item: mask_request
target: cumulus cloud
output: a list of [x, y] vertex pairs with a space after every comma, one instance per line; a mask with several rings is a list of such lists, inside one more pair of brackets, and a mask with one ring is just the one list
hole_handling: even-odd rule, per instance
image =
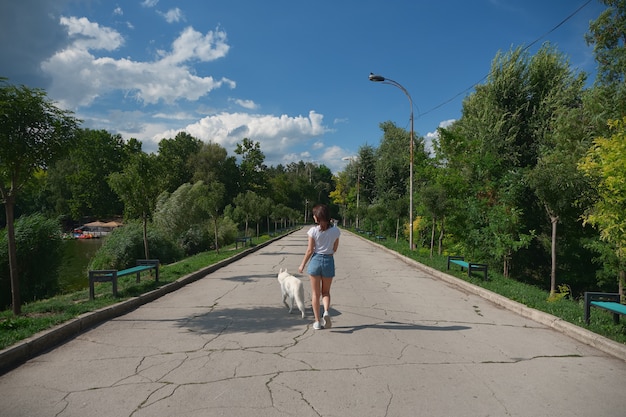
[[[229, 113], [223, 112], [205, 117], [200, 120], [181, 129], [172, 129], [159, 133], [153, 137], [154, 144], [164, 138], [173, 138], [181, 131], [185, 131], [191, 135], [206, 142], [218, 143], [230, 152], [239, 144], [244, 137], [260, 143], [268, 165], [286, 164], [302, 160], [313, 162], [323, 161], [334, 173], [346, 167], [341, 158], [349, 151], [338, 146], [328, 146], [319, 138], [332, 130], [325, 126], [323, 122], [323, 116], [311, 110], [307, 116], [268, 115], [241, 113]], [[293, 152], [293, 148], [304, 148], [299, 152]]]
[[159, 12], [159, 14], [163, 16], [168, 23], [175, 23], [185, 19], [184, 18], [182, 11], [177, 6], [176, 8], [168, 10], [167, 12]]
[[[439, 136], [438, 131], [434, 131], [426, 134], [424, 138], [425, 140], [425, 149], [432, 154], [433, 150], [433, 143], [438, 140]], [[457, 120], [453, 119], [445, 120], [439, 123], [438, 128], [444, 128], [448, 127], [453, 124]]]
[[193, 101], [224, 85], [234, 88], [235, 82], [226, 78], [217, 80], [210, 76], [202, 77], [191, 72], [186, 64], [192, 61], [208, 62], [224, 57], [230, 48], [226, 41], [226, 33], [219, 29], [203, 34], [190, 27], [186, 28], [174, 41], [170, 51], [162, 52], [159, 60], [148, 62], [134, 61], [128, 58], [96, 57], [92, 52], [96, 50], [115, 51], [123, 44], [123, 37], [116, 31], [110, 28], [103, 27], [84, 18], [62, 17], [61, 22], [66, 28], [72, 42], [68, 47], [56, 53], [42, 64], [42, 69], [52, 78], [52, 83], [48, 90], [52, 97], [62, 97], [61, 104], [71, 108], [88, 105], [101, 95], [120, 90], [144, 104], [153, 104], [161, 101], [171, 103], [183, 99]]
[[233, 99], [229, 99], [238, 105], [242, 107], [250, 110], [254, 110], [258, 108], [259, 107], [253, 100]]
[[303, 141], [324, 134], [326, 130], [323, 124], [323, 116], [311, 110], [307, 118], [303, 116], [292, 117], [285, 115], [278, 116], [242, 113], [228, 113], [224, 112], [206, 117], [181, 129], [166, 131], [157, 136], [155, 141], [165, 137], [174, 137], [180, 131], [184, 131], [201, 140], [217, 143], [229, 149], [245, 137], [262, 143], [262, 150], [269, 152], [284, 152], [297, 141]]

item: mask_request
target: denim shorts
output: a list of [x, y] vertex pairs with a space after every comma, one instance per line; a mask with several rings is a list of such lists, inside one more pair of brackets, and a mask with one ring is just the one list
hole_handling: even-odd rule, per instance
[[335, 275], [335, 270], [334, 257], [331, 255], [323, 255], [315, 253], [311, 258], [307, 268], [307, 274], [314, 276], [321, 276], [325, 278], [333, 278]]

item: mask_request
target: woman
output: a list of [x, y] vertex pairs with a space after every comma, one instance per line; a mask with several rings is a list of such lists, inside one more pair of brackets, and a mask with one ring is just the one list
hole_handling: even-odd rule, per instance
[[[334, 255], [338, 248], [340, 232], [338, 227], [334, 227], [330, 220], [329, 208], [323, 204], [318, 204], [312, 208], [313, 217], [317, 225], [310, 228], [308, 232], [308, 246], [298, 272], [303, 273], [306, 264], [310, 261], [307, 270], [310, 278], [312, 293], [312, 306], [315, 319], [313, 326], [315, 330], [332, 327], [331, 319], [329, 315], [330, 303], [330, 289], [335, 272]], [[320, 296], [325, 310], [320, 321]]]

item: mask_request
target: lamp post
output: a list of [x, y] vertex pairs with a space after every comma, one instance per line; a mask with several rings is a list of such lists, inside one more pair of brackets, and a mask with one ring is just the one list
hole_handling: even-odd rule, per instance
[[410, 250], [413, 250], [413, 164], [414, 156], [413, 158], [414, 138], [414, 127], [413, 104], [412, 99], [409, 93], [402, 85], [395, 81], [377, 74], [370, 73], [369, 80], [375, 82], [379, 82], [397, 87], [409, 98], [411, 112], [410, 115], [410, 164], [409, 205], [409, 220], [410, 224], [409, 231], [409, 244]]

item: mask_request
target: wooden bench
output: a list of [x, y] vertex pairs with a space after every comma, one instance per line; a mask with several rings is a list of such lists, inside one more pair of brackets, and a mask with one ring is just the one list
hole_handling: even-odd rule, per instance
[[488, 280], [488, 266], [487, 264], [468, 262], [464, 260], [464, 257], [460, 256], [453, 256], [449, 255], [447, 259], [447, 269], [450, 270], [450, 264], [453, 263], [459, 265], [462, 271], [467, 268], [468, 276], [469, 278], [474, 271], [479, 272], [483, 272], [485, 280]]
[[150, 260], [137, 260], [137, 266], [122, 270], [89, 270], [89, 297], [92, 301], [95, 297], [95, 293], [94, 282], [112, 282], [112, 290], [115, 297], [118, 295], [117, 286], [118, 278], [124, 276], [136, 274], [136, 283], [140, 283], [140, 274], [145, 271], [151, 270], [155, 270], [155, 281], [158, 282], [159, 276], [159, 259], [154, 259]]
[[591, 307], [601, 308], [612, 313], [614, 323], [619, 325], [620, 315], [626, 315], [626, 305], [620, 303], [620, 295], [616, 293], [590, 292], [585, 292], [584, 297], [584, 307], [585, 305], [584, 317], [585, 323], [589, 325], [590, 319]]
[[242, 237], [238, 237], [235, 239], [236, 245], [236, 249], [238, 249], [238, 244], [241, 243], [242, 243], [242, 247], [246, 247], [245, 246], [247, 242], [249, 247], [251, 244], [251, 237], [243, 236]]

